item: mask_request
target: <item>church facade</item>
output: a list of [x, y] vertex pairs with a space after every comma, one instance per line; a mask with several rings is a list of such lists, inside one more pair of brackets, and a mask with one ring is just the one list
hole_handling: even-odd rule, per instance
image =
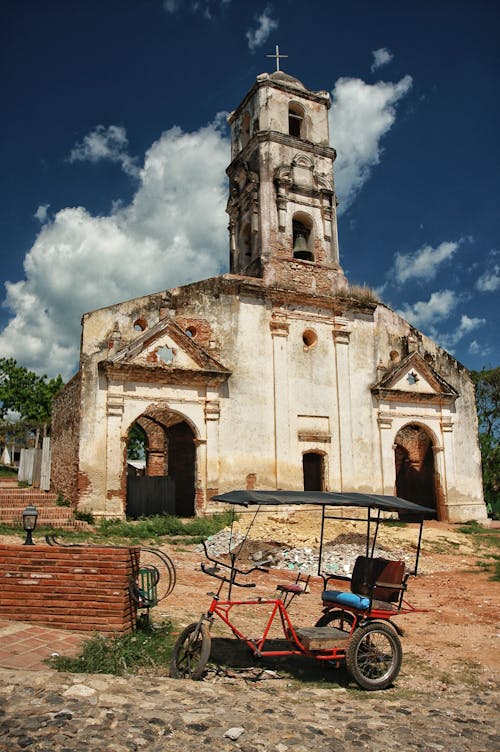
[[261, 75], [231, 117], [231, 162], [227, 170], [229, 181], [230, 274], [130, 300], [83, 315], [80, 369], [54, 402], [52, 476], [54, 488], [97, 517], [124, 517], [135, 505], [126, 449], [133, 427], [139, 427], [147, 446], [144, 482], [162, 478], [167, 489], [167, 510], [183, 516], [210, 512], [212, 495], [236, 488], [354, 491], [396, 494], [427, 506], [443, 520], [485, 519], [473, 384], [466, 369], [439, 346], [366, 291], [350, 287], [340, 267], [333, 168], [336, 152], [329, 144], [327, 92], [311, 92], [296, 79], [281, 71]]

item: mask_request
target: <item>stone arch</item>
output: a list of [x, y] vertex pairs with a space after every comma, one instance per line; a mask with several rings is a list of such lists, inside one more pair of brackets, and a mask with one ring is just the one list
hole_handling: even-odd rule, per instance
[[[187, 517], [195, 515], [196, 481], [196, 444], [197, 430], [187, 416], [167, 408], [152, 406], [133, 421], [144, 431], [147, 440], [145, 473], [143, 479], [136, 480], [134, 487], [141, 492], [140, 482], [144, 479], [144, 489], [151, 484], [151, 479], [156, 478], [159, 490], [169, 496], [168, 511], [179, 516]], [[132, 483], [127, 484], [127, 508], [131, 501]], [[165, 480], [165, 489], [161, 489], [161, 479]]]
[[397, 496], [429, 508], [433, 513], [442, 507], [442, 493], [435, 461], [435, 452], [437, 445], [436, 438], [431, 430], [427, 426], [414, 422], [403, 426], [396, 435], [394, 442], [394, 450], [396, 485], [395, 491]]
[[303, 482], [304, 491], [324, 491], [326, 486], [325, 479], [325, 453], [317, 450], [311, 450], [303, 453], [302, 458]]

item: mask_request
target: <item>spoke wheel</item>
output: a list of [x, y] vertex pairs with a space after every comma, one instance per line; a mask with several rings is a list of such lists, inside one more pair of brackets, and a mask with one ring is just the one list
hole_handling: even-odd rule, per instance
[[188, 678], [194, 680], [200, 679], [202, 675], [210, 654], [211, 644], [211, 639], [208, 625], [203, 622], [201, 624], [194, 622], [184, 629], [178, 638], [174, 646], [170, 666], [170, 675], [174, 678]]
[[321, 616], [316, 623], [314, 627], [323, 627], [328, 626], [339, 629], [341, 631], [350, 633], [354, 622], [354, 615], [342, 609], [332, 609]]
[[398, 675], [402, 661], [402, 646], [396, 631], [389, 625], [378, 623], [372, 623], [358, 629], [354, 632], [349, 644], [346, 657], [347, 669], [355, 681], [363, 688], [367, 690], [378, 690], [387, 688]]

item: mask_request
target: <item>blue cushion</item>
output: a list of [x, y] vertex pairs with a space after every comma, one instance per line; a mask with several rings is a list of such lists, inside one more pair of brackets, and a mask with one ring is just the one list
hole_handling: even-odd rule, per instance
[[370, 605], [370, 599], [366, 597], [360, 596], [350, 592], [331, 590], [327, 590], [322, 592], [322, 600], [334, 602], [349, 607], [359, 609], [368, 609]]

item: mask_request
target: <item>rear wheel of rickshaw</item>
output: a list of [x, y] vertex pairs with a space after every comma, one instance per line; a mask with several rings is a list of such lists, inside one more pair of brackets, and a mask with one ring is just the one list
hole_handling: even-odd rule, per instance
[[402, 661], [402, 647], [398, 635], [392, 626], [378, 622], [368, 624], [358, 629], [353, 633], [348, 646], [346, 658], [347, 669], [355, 681], [363, 688], [367, 690], [378, 690], [387, 688], [398, 675]]
[[210, 654], [211, 646], [211, 638], [208, 625], [203, 622], [201, 624], [194, 622], [186, 627], [179, 636], [174, 646], [170, 666], [170, 675], [174, 678], [188, 678], [194, 680], [200, 679], [202, 675]]
[[315, 625], [315, 627], [323, 627], [327, 626], [338, 629], [344, 632], [350, 632], [354, 622], [354, 617], [351, 613], [341, 609], [333, 609], [323, 614], [318, 620]]

